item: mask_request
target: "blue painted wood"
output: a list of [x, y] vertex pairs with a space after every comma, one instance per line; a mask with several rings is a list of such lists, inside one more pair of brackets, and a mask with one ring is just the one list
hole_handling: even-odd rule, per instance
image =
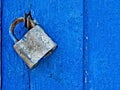
[[83, 9], [83, 4], [82, 0], [78, 0], [74, 1], [74, 0], [49, 0], [41, 0], [39, 3], [38, 0], [34, 0], [32, 6], [32, 10], [36, 10], [34, 12], [34, 16], [42, 26], [45, 30], [53, 39], [58, 45], [58, 47], [54, 53], [50, 56], [45, 59], [41, 60], [40, 63], [37, 68], [36, 68], [30, 72], [30, 86], [31, 90], [42, 90], [40, 89], [46, 90], [50, 89], [51, 90], [82, 90], [83, 86], [83, 78], [82, 59], [83, 51], [82, 53], [83, 42], [83, 38], [82, 40], [83, 34]]
[[[81, 0], [50, 0], [39, 0], [41, 1], [35, 0], [16, 0], [4, 0], [2, 3], [3, 6], [2, 9], [4, 12], [2, 15], [2, 46], [2, 89], [5, 90], [29, 90], [27, 89], [34, 90], [49, 90], [47, 89], [54, 90], [79, 90], [83, 89], [83, 65], [82, 67], [83, 61], [82, 57], [83, 55], [83, 50], [82, 52], [83, 44], [83, 1]], [[29, 10], [29, 7], [28, 2], [30, 5], [31, 3], [30, 8], [32, 11], [33, 17], [35, 17], [38, 21], [40, 25], [44, 28], [46, 33], [48, 33], [51, 38], [58, 44], [58, 47], [53, 54], [46, 58], [40, 61], [39, 65], [33, 70], [29, 71], [28, 69], [22, 60], [15, 52], [12, 47], [14, 43], [13, 42], [10, 38], [9, 33], [9, 27], [12, 21], [16, 18], [22, 16], [25, 12], [25, 11]], [[16, 27], [15, 34], [18, 35], [19, 40], [27, 31], [28, 30], [23, 29], [23, 24], [21, 24]]]
[[1, 37], [2, 25], [1, 20], [2, 22], [1, 16], [2, 12], [1, 9], [2, 5], [1, 7], [1, 0], [0, 2], [0, 90], [1, 90], [1, 59], [2, 61], [1, 54], [2, 53], [1, 46]]
[[85, 2], [86, 8], [86, 22], [85, 20], [86, 26], [86, 33], [88, 37], [87, 44], [86, 44], [88, 48], [86, 51], [87, 63], [86, 65], [87, 69], [87, 75], [86, 80], [87, 78], [86, 85], [86, 89], [89, 90], [119, 90], [120, 88], [120, 48], [120, 26], [120, 0], [86, 0], [86, 4]]
[[[10, 37], [9, 34], [9, 29], [10, 25], [15, 18], [23, 16], [24, 13], [27, 8], [26, 4], [28, 4], [23, 0], [2, 0], [2, 12], [3, 10], [2, 17], [2, 89], [5, 90], [29, 90], [30, 85], [29, 82], [30, 82], [29, 79], [29, 71], [27, 67], [25, 65], [22, 60], [15, 52], [13, 48], [14, 43]], [[17, 26], [15, 30], [16, 34], [17, 34], [18, 38], [21, 38], [23, 34], [24, 34], [26, 30], [24, 30], [23, 24], [21, 24]]]
[[[39, 90], [41, 89], [46, 90], [50, 89], [51, 90], [57, 89], [58, 90], [78, 90], [82, 89], [87, 90], [119, 90], [120, 86], [120, 64], [119, 62], [120, 58], [119, 47], [120, 39], [119, 41], [120, 35], [119, 37], [120, 29], [119, 31], [120, 25], [120, 11], [119, 7], [120, 1], [118, 0], [115, 1], [111, 0], [84, 0], [84, 2], [80, 0], [65, 0], [67, 1], [61, 0], [42, 0], [40, 1], [36, 0], [32, 1], [28, 0], [24, 1], [24, 0], [19, 1], [13, 0], [3, 0], [2, 3], [2, 11], [5, 11], [2, 15], [2, 89], [5, 90]], [[30, 71], [26, 66], [22, 60], [15, 52], [12, 47], [14, 43], [12, 41], [9, 36], [9, 27], [12, 21], [16, 18], [22, 16], [27, 10], [31, 9], [34, 17], [38, 20], [39, 23], [45, 30], [54, 40], [58, 44], [58, 48], [56, 50], [53, 54], [45, 59], [41, 60], [39, 64], [35, 69]], [[19, 39], [28, 31], [23, 27], [23, 23], [17, 26], [15, 31]], [[84, 46], [84, 52], [83, 49], [83, 44]], [[31, 4], [30, 6], [27, 4]], [[8, 7], [9, 4], [9, 9]], [[84, 33], [84, 38], [83, 36]]]

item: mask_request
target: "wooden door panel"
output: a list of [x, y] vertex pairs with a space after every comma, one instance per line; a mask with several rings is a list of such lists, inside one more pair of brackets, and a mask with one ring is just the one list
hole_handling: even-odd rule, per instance
[[[34, 90], [49, 90], [47, 89], [54, 90], [81, 90], [83, 87], [83, 68], [82, 64], [83, 58], [82, 60], [83, 52], [82, 50], [83, 46], [83, 1], [81, 0], [50, 0], [25, 0], [6, 0], [2, 1], [2, 12], [3, 10], [2, 19], [2, 89], [7, 90], [29, 90], [27, 89]], [[58, 47], [53, 54], [46, 58], [41, 60], [38, 65], [35, 69], [31, 70], [28, 69], [25, 64], [22, 60], [16, 53], [13, 48], [14, 44], [9, 35], [9, 27], [12, 22], [15, 18], [23, 16], [25, 12], [29, 10], [30, 8], [33, 16], [44, 29], [47, 34], [58, 44]], [[26, 32], [28, 32], [24, 28], [23, 24], [21, 24], [16, 27], [15, 32], [19, 39], [23, 37], [21, 36]], [[30, 3], [30, 7], [29, 9], [29, 5]]]
[[119, 54], [120, 48], [119, 44], [120, 42], [120, 10], [119, 8], [120, 0], [115, 0], [117, 1], [111, 0], [86, 0], [86, 4], [85, 5], [87, 9], [86, 10], [87, 12], [85, 18], [86, 16], [86, 33], [88, 38], [87, 43], [88, 50], [86, 51], [87, 53], [86, 52], [87, 61], [86, 59], [87, 64], [86, 64], [88, 75], [86, 78], [87, 78], [86, 89], [97, 90], [119, 90], [120, 88], [120, 52]]

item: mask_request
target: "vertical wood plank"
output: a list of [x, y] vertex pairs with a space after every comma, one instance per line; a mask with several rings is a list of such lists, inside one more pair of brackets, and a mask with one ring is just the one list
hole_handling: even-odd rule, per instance
[[1, 45], [1, 39], [2, 37], [1, 38], [2, 26], [2, 22], [1, 24], [2, 19], [1, 15], [2, 13], [1, 6], [2, 8], [1, 1], [1, 0], [0, 1], [0, 90], [1, 90], [1, 63], [2, 59], [1, 56], [2, 52]]
[[46, 89], [53, 90], [81, 90], [83, 87], [83, 68], [82, 64], [83, 58], [82, 60], [83, 52], [82, 50], [83, 44], [83, 1], [81, 0], [42, 0], [38, 2], [38, 0], [31, 1], [32, 5], [31, 5], [34, 13], [34, 17], [38, 20], [39, 24], [44, 28], [46, 33], [48, 33], [51, 38], [58, 44], [58, 47], [53, 54], [46, 58], [40, 61], [39, 65], [35, 69], [30, 72], [30, 86], [31, 90], [48, 90]]
[[89, 66], [87, 66], [88, 74], [86, 85], [87, 87], [89, 86], [88, 90], [119, 90], [120, 88], [120, 48], [120, 26], [120, 0], [115, 0], [117, 1], [111, 0], [87, 0], [86, 4], [87, 10], [87, 19], [86, 24], [87, 22], [86, 29], [88, 34], [88, 38], [87, 45], [88, 49], [87, 53], [88, 57], [87, 61]]
[[[81, 0], [75, 0], [77, 1], [72, 0], [68, 1], [60, 0], [42, 0], [40, 1], [36, 0], [32, 1], [28, 0], [24, 1], [25, 0], [18, 1], [12, 0], [6, 1], [8, 0], [4, 0], [2, 3], [3, 6], [1, 10], [5, 12], [2, 15], [2, 46], [2, 89], [7, 90], [14, 90], [12, 89], [21, 90], [30, 90], [28, 89], [35, 90], [49, 90], [47, 89], [53, 90], [57, 89], [58, 90], [70, 90], [74, 89], [75, 90], [82, 89], [83, 87], [83, 57], [82, 59], [83, 53], [82, 49], [83, 47], [83, 1]], [[13, 42], [10, 38], [8, 33], [9, 27], [12, 21], [16, 18], [23, 15], [26, 11], [30, 9], [28, 4], [30, 4], [33, 16], [34, 17], [38, 20], [39, 24], [45, 29], [45, 32], [49, 34], [49, 36], [53, 38], [54, 40], [58, 45], [58, 47], [54, 53], [45, 59], [41, 60], [38, 66], [33, 70], [29, 71], [28, 69], [22, 60], [16, 53], [13, 49]], [[21, 24], [16, 27], [15, 33], [18, 37], [20, 39], [27, 31], [24, 29], [23, 24]], [[9, 4], [9, 9], [8, 7]]]
[[[26, 5], [27, 3], [23, 0], [2, 0], [2, 13], [3, 11], [2, 16], [2, 89], [5, 90], [29, 90], [29, 75], [27, 67], [25, 65], [22, 60], [16, 53], [13, 48], [13, 46], [14, 44], [12, 39], [10, 38], [9, 33], [9, 29], [10, 25], [14, 19], [20, 17], [24, 15], [26, 8], [27, 10], [27, 5]], [[23, 37], [22, 36], [25, 32], [25, 30], [23, 24], [21, 24], [17, 26], [15, 30], [15, 33], [18, 37], [19, 38]]]
[[88, 13], [87, 8], [88, 10], [87, 4], [87, 0], [83, 0], [83, 90], [89, 90], [89, 84], [86, 84], [89, 82], [87, 82], [89, 78], [88, 76], [89, 66], [88, 52], [88, 28], [87, 30], [88, 26]]

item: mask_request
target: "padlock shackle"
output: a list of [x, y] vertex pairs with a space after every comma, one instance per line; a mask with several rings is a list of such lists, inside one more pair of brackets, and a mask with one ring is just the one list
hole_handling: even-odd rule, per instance
[[[25, 18], [23, 17], [19, 17], [21, 18], [18, 18], [15, 20], [13, 22], [10, 26], [9, 33], [13, 41], [15, 42], [19, 41], [14, 33], [14, 29], [16, 25], [22, 22], [25, 22]], [[28, 17], [27, 19], [27, 23], [29, 27], [28, 28], [27, 26], [28, 30], [34, 27], [35, 25]]]

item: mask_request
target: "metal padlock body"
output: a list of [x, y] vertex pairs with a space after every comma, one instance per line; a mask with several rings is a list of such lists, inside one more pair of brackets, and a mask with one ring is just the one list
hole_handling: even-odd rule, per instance
[[52, 40], [44, 31], [40, 26], [37, 25], [31, 29], [26, 33], [22, 39], [15, 43], [14, 48], [16, 51], [23, 59], [29, 67], [29, 68], [33, 68], [33, 66], [35, 66], [38, 62], [39, 60], [52, 52], [56, 47], [57, 46], [55, 42], [52, 41]]
[[[38, 63], [40, 59], [46, 56], [47, 56], [52, 53], [55, 48], [56, 48], [57, 44], [53, 41], [52, 40], [44, 31], [34, 20], [32, 17], [30, 12], [27, 14], [24, 15], [26, 16], [18, 18], [15, 20], [13, 22], [10, 26], [9, 33], [13, 41], [15, 42], [14, 47], [15, 51], [21, 56], [28, 66], [29, 68], [33, 68]], [[21, 40], [18, 40], [14, 32], [14, 29], [16, 25], [20, 23], [20, 22], [24, 22], [25, 23], [25, 27], [29, 30], [28, 31], [23, 37]]]

